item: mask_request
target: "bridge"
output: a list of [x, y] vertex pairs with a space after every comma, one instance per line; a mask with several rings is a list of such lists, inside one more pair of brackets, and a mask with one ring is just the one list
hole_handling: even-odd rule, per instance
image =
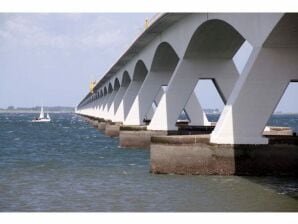
[[[247, 167], [255, 166], [264, 170], [262, 163], [270, 159], [280, 161], [267, 166], [269, 174], [277, 166], [281, 167], [281, 173], [293, 169], [297, 170], [297, 140], [295, 136], [289, 136], [286, 142], [287, 149], [280, 153], [286, 140], [263, 135], [266, 124], [290, 82], [298, 82], [298, 13], [165, 13], [158, 15], [136, 39], [128, 49], [116, 62], [78, 105], [75, 112], [100, 124], [104, 124], [103, 130], [111, 126], [120, 126], [120, 143], [122, 129], [124, 142], [126, 131], [133, 131], [127, 140], [137, 141], [143, 134], [151, 144], [151, 169], [156, 172], [197, 173], [221, 173], [221, 167], [229, 166], [222, 174], [235, 174], [238, 165], [240, 173], [247, 173]], [[218, 121], [215, 126], [209, 122], [194, 91], [196, 84], [201, 79], [212, 80], [225, 105]], [[252, 46], [252, 51], [243, 70], [240, 75], [232, 58], [246, 41]], [[192, 135], [174, 137], [170, 135], [182, 133], [186, 129], [180, 126], [177, 121], [182, 111], [186, 112], [190, 119], [188, 132]], [[252, 152], [261, 156], [248, 166], [249, 157], [245, 161], [237, 164], [237, 160]], [[213, 165], [206, 165], [204, 161], [203, 167], [193, 169], [203, 157]], [[182, 162], [190, 158], [174, 147], [183, 148], [193, 159], [186, 164]], [[215, 151], [222, 147], [226, 149], [225, 155], [219, 156], [222, 152]], [[165, 151], [160, 149], [165, 147], [164, 141], [171, 146]], [[265, 150], [274, 151], [267, 156], [263, 156]], [[223, 158], [216, 162], [211, 159], [218, 156]], [[207, 135], [193, 135], [210, 131]], [[228, 165], [224, 162], [227, 156], [229, 160]], [[196, 147], [200, 148], [200, 152], [194, 152]], [[281, 158], [287, 161], [280, 165]], [[168, 163], [165, 157], [172, 158]], [[184, 167], [180, 172], [177, 167]], [[271, 157], [278, 153], [276, 159]], [[168, 152], [170, 147], [173, 152]]]

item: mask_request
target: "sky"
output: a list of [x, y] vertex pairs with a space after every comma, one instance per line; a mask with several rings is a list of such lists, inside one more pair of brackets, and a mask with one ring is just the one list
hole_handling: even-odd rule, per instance
[[117, 13], [111, 14], [105, 13], [87, 14], [9, 14], [0, 13], [0, 108], [5, 108], [10, 105], [21, 107], [29, 107], [42, 104], [49, 106], [76, 106], [83, 97], [87, 94], [89, 87], [89, 82], [94, 79], [98, 80], [112, 65], [122, 53], [126, 50], [136, 37], [144, 28], [144, 22], [146, 18], [152, 17], [153, 13]]
[[[83, 13], [79, 14], [71, 13], [60, 14], [56, 13], [22, 14], [0, 13], [0, 108], [5, 108], [9, 106], [24, 107], [30, 107], [42, 104], [46, 106], [76, 106], [88, 92], [90, 81], [100, 79], [130, 45], [133, 41], [144, 29], [144, 20], [152, 17], [154, 13]], [[196, 90], [203, 108], [217, 108], [221, 110], [224, 106], [218, 94], [210, 81], [199, 81]], [[298, 93], [298, 83], [290, 85], [276, 110], [286, 112], [298, 112], [298, 106], [295, 99]], [[242, 49], [235, 57], [235, 62], [240, 72], [241, 71], [251, 50], [249, 44], [245, 44]]]

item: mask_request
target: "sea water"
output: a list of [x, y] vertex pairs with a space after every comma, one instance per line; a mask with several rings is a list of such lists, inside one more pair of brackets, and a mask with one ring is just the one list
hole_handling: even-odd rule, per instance
[[[35, 114], [0, 114], [0, 211], [5, 212], [10, 211], [19, 212], [23, 211], [90, 212], [140, 212], [164, 212], [169, 211], [173, 212], [234, 211], [298, 211], [298, 178], [280, 177], [251, 177], [227, 176], [154, 175], [149, 172], [150, 162], [150, 151], [145, 149], [118, 148], [118, 139], [108, 137], [91, 126], [80, 117], [74, 114], [51, 114], [52, 122], [48, 123], [30, 123]], [[298, 132], [298, 115], [278, 115], [271, 118], [269, 124], [291, 126]]]

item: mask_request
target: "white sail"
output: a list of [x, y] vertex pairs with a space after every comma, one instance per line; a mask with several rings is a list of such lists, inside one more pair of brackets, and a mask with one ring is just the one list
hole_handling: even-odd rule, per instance
[[48, 113], [47, 114], [47, 119], [50, 119], [50, 117]]
[[43, 119], [44, 117], [43, 105], [42, 107], [41, 105], [41, 110], [40, 114], [39, 119]]

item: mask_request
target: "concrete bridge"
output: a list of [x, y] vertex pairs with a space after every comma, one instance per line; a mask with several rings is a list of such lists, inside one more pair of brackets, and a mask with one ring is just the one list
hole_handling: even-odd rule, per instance
[[[158, 172], [232, 174], [237, 173], [237, 158], [243, 159], [243, 155], [253, 151], [256, 156], [260, 151], [260, 156], [251, 164], [246, 157], [238, 167], [241, 173], [247, 173], [247, 167], [255, 166], [264, 170], [262, 163], [281, 150], [284, 139], [271, 138], [263, 134], [266, 124], [290, 82], [296, 82], [298, 78], [298, 13], [250, 13], [246, 14], [228, 13], [166, 13], [159, 15], [133, 43], [96, 85], [93, 91], [89, 92], [77, 107], [77, 113], [104, 124], [109, 121], [110, 125], [121, 124], [122, 131], [132, 131], [131, 127], [135, 127], [133, 134], [137, 140], [142, 136], [148, 136], [151, 146], [151, 170]], [[217, 124], [211, 128], [194, 90], [199, 79], [209, 79], [213, 81], [225, 105]], [[211, 132], [207, 139], [196, 136], [181, 137], [180, 144], [170, 134], [178, 134], [180, 129], [177, 120], [182, 111], [186, 111], [190, 119], [190, 127], [199, 127], [200, 134], [203, 127]], [[297, 167], [297, 138], [292, 136], [287, 143], [287, 149], [276, 157], [279, 162], [282, 157], [288, 162], [285, 169], [281, 168], [281, 173]], [[232, 58], [246, 41], [252, 46], [252, 51], [243, 70], [240, 75]], [[286, 166], [278, 162], [267, 166], [269, 173], [278, 166]], [[186, 155], [173, 149], [178, 145], [187, 151]], [[193, 168], [204, 156], [203, 168]], [[269, 148], [274, 151], [270, 156], [264, 156], [264, 151]], [[221, 152], [215, 151], [222, 146], [228, 151], [220, 156]], [[174, 146], [163, 150], [165, 141], [170, 146], [172, 141]], [[222, 157], [220, 161], [214, 162], [214, 158]], [[196, 146], [202, 151], [194, 153]], [[229, 166], [224, 163], [229, 156]], [[196, 134], [192, 129], [187, 133]], [[255, 146], [263, 149], [258, 149], [251, 150]], [[198, 141], [206, 145], [197, 145]], [[165, 157], [173, 159], [167, 162]], [[221, 167], [230, 167], [223, 171]], [[184, 167], [180, 172], [177, 167]], [[188, 164], [184, 164], [184, 160], [188, 160]], [[130, 134], [129, 141], [133, 141]], [[170, 148], [175, 151], [168, 152]], [[190, 150], [189, 144], [193, 145]]]

